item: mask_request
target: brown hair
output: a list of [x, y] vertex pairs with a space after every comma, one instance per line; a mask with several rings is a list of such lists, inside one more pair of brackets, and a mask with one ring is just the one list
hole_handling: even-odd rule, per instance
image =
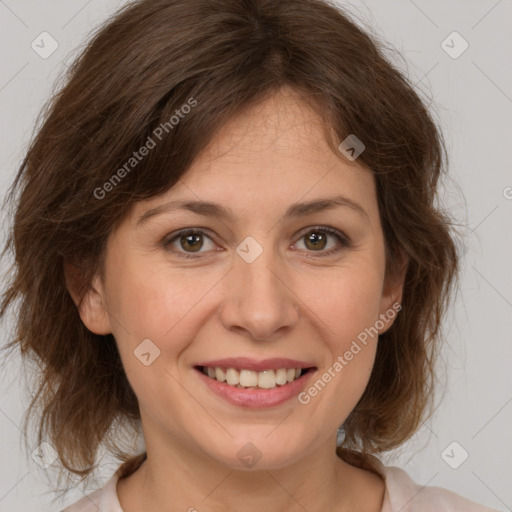
[[[120, 449], [113, 423], [141, 426], [137, 399], [124, 373], [114, 337], [93, 334], [85, 327], [66, 287], [63, 265], [67, 261], [79, 267], [83, 276], [80, 296], [86, 292], [94, 274], [102, 271], [107, 239], [136, 202], [164, 193], [178, 181], [199, 153], [232, 116], [289, 85], [325, 119], [325, 137], [334, 152], [349, 134], [355, 134], [367, 146], [357, 161], [374, 173], [385, 240], [387, 277], [398, 273], [408, 256], [401, 311], [391, 328], [380, 337], [373, 371], [365, 392], [343, 425], [345, 436], [338, 453], [364, 468], [366, 455], [396, 448], [415, 433], [426, 414], [430, 415], [441, 322], [460, 265], [449, 218], [435, 204], [438, 182], [446, 162], [446, 151], [440, 130], [413, 85], [385, 56], [386, 46], [357, 26], [339, 7], [320, 0], [143, 0], [128, 4], [96, 32], [68, 71], [67, 80], [43, 111], [43, 118], [7, 196], [15, 206], [12, 230], [3, 253], [14, 252], [14, 272], [3, 296], [0, 315], [19, 298], [14, 338], [5, 348], [19, 347], [23, 356], [38, 362], [37, 385], [25, 419], [25, 427], [37, 408], [39, 442], [47, 438], [58, 454], [63, 468], [84, 478], [92, 471], [99, 447], [106, 446], [126, 463], [121, 474], [130, 474], [145, 457]], [[113, 174], [174, 114], [192, 100], [197, 104], [165, 133], [154, 149], [121, 179], [112, 181]]]

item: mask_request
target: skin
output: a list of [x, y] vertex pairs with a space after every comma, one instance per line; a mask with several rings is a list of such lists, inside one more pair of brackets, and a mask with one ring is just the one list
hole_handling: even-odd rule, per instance
[[[148, 459], [133, 475], [118, 482], [117, 491], [124, 512], [178, 510], [224, 511], [242, 508], [247, 511], [380, 511], [385, 488], [382, 478], [343, 462], [335, 453], [337, 429], [351, 412], [367, 386], [373, 364], [378, 339], [377, 335], [305, 406], [294, 398], [279, 406], [255, 410], [232, 405], [210, 392], [192, 367], [200, 361], [226, 357], [248, 356], [257, 359], [282, 356], [305, 361], [318, 368], [314, 381], [350, 348], [352, 341], [401, 299], [404, 274], [392, 282], [385, 278], [384, 239], [380, 221], [373, 174], [358, 164], [331, 152], [321, 132], [322, 119], [289, 88], [245, 112], [226, 124], [178, 183], [164, 195], [137, 204], [108, 242], [104, 282], [98, 275], [81, 305], [69, 285], [84, 324], [96, 334], [114, 333], [129, 382], [138, 398]], [[213, 201], [233, 209], [234, 220], [222, 220], [182, 210], [164, 213], [137, 227], [137, 219], [150, 209], [176, 199]], [[342, 194], [363, 206], [367, 217], [348, 207], [338, 207], [293, 219], [282, 218], [289, 205]], [[343, 247], [332, 233], [319, 248], [308, 242], [307, 235], [315, 225], [333, 227], [350, 238], [352, 247]], [[180, 237], [165, 249], [164, 241], [181, 228], [204, 228], [203, 245], [197, 253]], [[248, 235], [254, 238], [264, 251], [253, 263], [247, 263], [235, 250]], [[161, 354], [147, 367], [132, 353], [143, 339], [151, 339]], [[255, 445], [263, 457], [249, 469], [236, 454], [248, 441]], [[385, 318], [381, 334], [391, 326], [393, 319]], [[186, 260], [178, 255], [188, 253], [199, 258]], [[321, 255], [339, 246], [340, 252]], [[68, 283], [74, 279], [67, 266]]]

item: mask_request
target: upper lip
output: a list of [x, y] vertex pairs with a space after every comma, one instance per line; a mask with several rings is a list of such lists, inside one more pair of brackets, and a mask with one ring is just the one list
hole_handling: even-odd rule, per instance
[[195, 366], [215, 367], [224, 368], [245, 369], [255, 371], [260, 371], [272, 369], [292, 369], [300, 368], [302, 369], [314, 367], [312, 364], [302, 361], [285, 358], [271, 358], [262, 360], [258, 360], [246, 357], [235, 357], [227, 358], [201, 362], [196, 364]]

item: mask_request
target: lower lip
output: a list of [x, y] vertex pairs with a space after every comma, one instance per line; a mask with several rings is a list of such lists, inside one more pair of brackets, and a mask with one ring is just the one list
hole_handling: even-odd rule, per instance
[[282, 386], [277, 386], [270, 389], [257, 389], [253, 388], [245, 389], [239, 388], [223, 383], [211, 378], [195, 367], [195, 370], [206, 385], [216, 394], [231, 403], [238, 406], [253, 408], [262, 408], [280, 405], [291, 398], [299, 394], [305, 387], [308, 380], [315, 371], [310, 370], [299, 378]]

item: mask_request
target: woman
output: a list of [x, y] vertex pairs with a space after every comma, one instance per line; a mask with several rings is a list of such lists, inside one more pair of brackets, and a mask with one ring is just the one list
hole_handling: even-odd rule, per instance
[[[320, 0], [259, 1], [195, 0], [144, 0], [127, 5], [99, 31], [70, 69], [68, 82], [55, 97], [19, 171], [9, 198], [17, 203], [13, 229], [6, 248], [15, 251], [15, 273], [3, 297], [2, 314], [20, 298], [16, 338], [9, 346], [42, 360], [39, 390], [30, 406], [45, 405], [39, 420], [39, 441], [48, 438], [65, 471], [84, 477], [91, 476], [98, 448], [103, 444], [124, 462], [101, 489], [68, 507], [68, 511], [246, 510], [491, 511], [445, 489], [418, 486], [401, 469], [384, 466], [376, 455], [398, 446], [413, 435], [432, 409], [434, 367], [440, 325], [459, 267], [449, 219], [433, 206], [445, 151], [440, 133], [423, 103], [405, 78], [386, 60], [378, 44], [338, 9]], [[115, 425], [142, 430], [145, 447], [141, 455], [124, 448]]]

